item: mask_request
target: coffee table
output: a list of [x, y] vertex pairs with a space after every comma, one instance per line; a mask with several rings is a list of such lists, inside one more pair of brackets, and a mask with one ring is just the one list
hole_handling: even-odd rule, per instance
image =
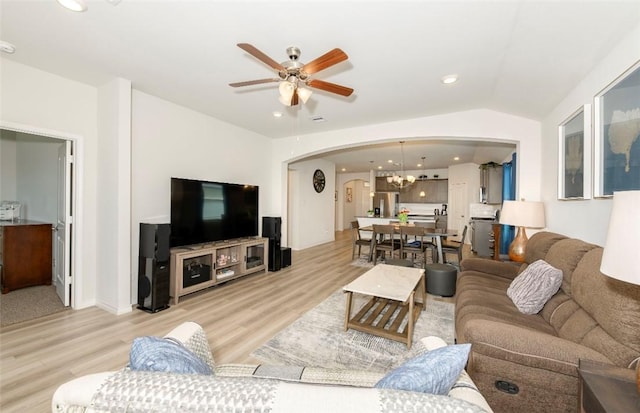
[[[379, 264], [342, 288], [347, 295], [345, 321], [345, 332], [349, 328], [371, 334], [406, 343], [408, 348], [411, 348], [414, 325], [421, 312], [426, 304], [426, 295], [424, 269], [403, 267], [383, 264]], [[351, 317], [351, 312], [353, 293], [373, 296], [358, 312], [355, 316]], [[421, 297], [421, 302], [415, 302], [416, 291]], [[393, 313], [397, 313], [396, 317], [392, 320]]]

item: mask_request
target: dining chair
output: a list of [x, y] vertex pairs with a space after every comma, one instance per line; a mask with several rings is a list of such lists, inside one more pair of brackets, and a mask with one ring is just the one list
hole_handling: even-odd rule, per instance
[[458, 268], [462, 259], [462, 254], [467, 232], [467, 226], [465, 225], [459, 243], [458, 241], [448, 240], [449, 239], [442, 240], [442, 249], [443, 253], [444, 261], [447, 262], [447, 254], [449, 253], [453, 254], [457, 254], [458, 259], [457, 264]]
[[411, 254], [411, 262], [413, 263], [417, 255], [421, 255], [423, 260], [423, 268], [427, 263], [427, 257], [426, 253], [427, 249], [432, 249], [432, 258], [433, 256], [433, 250], [437, 247], [427, 240], [429, 239], [425, 234], [425, 228], [420, 226], [400, 226], [401, 243], [400, 252], [400, 256], [403, 260], [408, 254]]
[[362, 239], [360, 234], [359, 225], [358, 221], [352, 221], [351, 223], [352, 249], [352, 260], [355, 258], [356, 246], [358, 251], [358, 257], [362, 256], [361, 255], [361, 247], [366, 246], [370, 248], [369, 252], [369, 256], [371, 255], [372, 239]]
[[387, 251], [393, 260], [395, 250], [400, 250], [401, 244], [400, 239], [396, 239], [395, 236], [398, 232], [396, 230], [394, 225], [384, 225], [374, 224], [372, 237], [373, 241], [373, 264], [376, 265], [378, 253], [380, 251], [385, 259]]

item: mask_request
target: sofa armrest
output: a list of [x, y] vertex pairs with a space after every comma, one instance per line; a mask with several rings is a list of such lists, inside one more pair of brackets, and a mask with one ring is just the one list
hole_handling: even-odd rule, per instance
[[517, 276], [522, 265], [508, 262], [504, 262], [480, 258], [466, 258], [461, 263], [461, 272], [468, 271], [474, 271], [497, 276], [512, 280]]
[[52, 398], [51, 411], [55, 413], [76, 412], [90, 412], [91, 401], [93, 396], [107, 379], [115, 372], [103, 372], [92, 374], [77, 378], [63, 384], [57, 388]]
[[[580, 359], [587, 359], [612, 364], [604, 355], [592, 349], [569, 340], [531, 329], [501, 322], [478, 319], [468, 321], [465, 326], [464, 337], [459, 341], [472, 343], [472, 354], [477, 353], [496, 359], [534, 368], [547, 370], [571, 376], [577, 376], [577, 367]], [[468, 369], [473, 372], [473, 359], [471, 355]]]

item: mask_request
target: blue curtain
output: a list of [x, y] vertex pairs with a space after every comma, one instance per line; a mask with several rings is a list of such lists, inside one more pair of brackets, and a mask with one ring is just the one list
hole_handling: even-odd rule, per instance
[[[502, 190], [503, 200], [515, 200], [516, 166], [517, 158], [517, 154], [513, 153], [511, 162], [502, 163], [503, 169], [503, 181]], [[500, 254], [508, 254], [509, 247], [515, 235], [515, 229], [513, 226], [503, 225], [501, 229], [501, 233]]]

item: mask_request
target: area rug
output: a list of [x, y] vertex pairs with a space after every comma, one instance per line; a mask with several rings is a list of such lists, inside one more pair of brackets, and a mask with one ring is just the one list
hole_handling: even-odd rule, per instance
[[[425, 350], [418, 339], [431, 335], [439, 336], [451, 345], [454, 341], [454, 304], [434, 300], [428, 297], [426, 309], [420, 315], [414, 329], [413, 344], [410, 351], [404, 343], [352, 330], [344, 331], [344, 321], [346, 296], [340, 289], [279, 333], [251, 354], [266, 363], [277, 364], [313, 366], [321, 366], [333, 368], [349, 368], [385, 371], [400, 364], [405, 360]], [[354, 295], [354, 313], [367, 301], [369, 297]]]
[[38, 318], [65, 310], [69, 308], [64, 306], [56, 293], [55, 286], [36, 286], [16, 290], [8, 293], [0, 295], [0, 326], [7, 326], [13, 324]]
[[[373, 262], [369, 260], [368, 254], [362, 254], [358, 257], [352, 261], [350, 265], [361, 267], [372, 268], [373, 266]], [[422, 268], [423, 264], [422, 257], [417, 257], [414, 261], [413, 267], [417, 268]], [[427, 265], [433, 262], [429, 253], [427, 256]], [[380, 259], [378, 259], [376, 263], [385, 263], [384, 257]]]

